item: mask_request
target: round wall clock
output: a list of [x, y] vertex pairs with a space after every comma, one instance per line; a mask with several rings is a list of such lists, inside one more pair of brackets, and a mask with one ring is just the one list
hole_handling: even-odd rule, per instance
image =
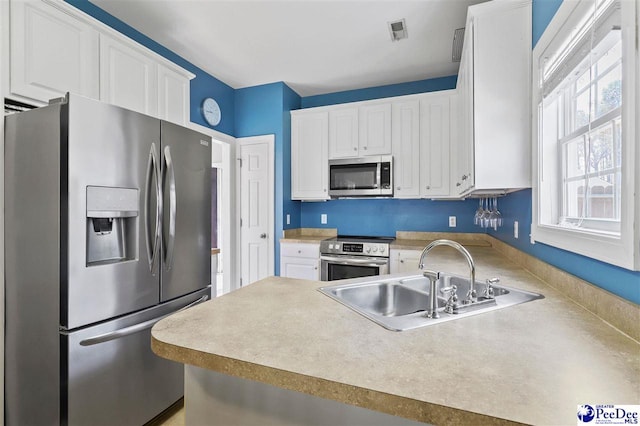
[[214, 126], [218, 125], [221, 120], [221, 112], [220, 108], [218, 104], [214, 99], [209, 97], [204, 100], [202, 104], [202, 113], [205, 120], [209, 125]]

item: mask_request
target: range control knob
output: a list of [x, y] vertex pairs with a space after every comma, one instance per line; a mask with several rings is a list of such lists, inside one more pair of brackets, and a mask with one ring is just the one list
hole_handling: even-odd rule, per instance
[[373, 251], [375, 254], [378, 250], [378, 247], [377, 246], [373, 246]]
[[366, 252], [369, 253], [371, 252], [371, 248], [370, 246], [366, 246]]
[[386, 248], [383, 244], [381, 247], [380, 245], [380, 253], [383, 254], [384, 254], [385, 250], [386, 252]]

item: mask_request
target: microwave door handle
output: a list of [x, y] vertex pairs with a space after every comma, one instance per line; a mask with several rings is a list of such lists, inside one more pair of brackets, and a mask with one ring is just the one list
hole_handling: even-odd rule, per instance
[[168, 199], [169, 197], [169, 225], [167, 247], [167, 252], [164, 261], [166, 270], [169, 270], [172, 266], [174, 253], [176, 226], [177, 202], [176, 182], [175, 177], [174, 163], [171, 156], [170, 147], [165, 147], [164, 154], [166, 166], [165, 170], [166, 176], [169, 182]]
[[378, 162], [376, 168], [376, 182], [374, 186], [374, 188], [379, 189], [379, 191], [382, 187], [381, 182], [381, 174], [382, 162]]

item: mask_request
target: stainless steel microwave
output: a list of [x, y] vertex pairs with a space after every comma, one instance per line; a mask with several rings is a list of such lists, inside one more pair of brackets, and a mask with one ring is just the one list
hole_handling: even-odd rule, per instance
[[393, 196], [393, 160], [391, 155], [384, 156], [374, 156], [329, 160], [329, 195], [332, 197], [352, 197], [375, 196]]

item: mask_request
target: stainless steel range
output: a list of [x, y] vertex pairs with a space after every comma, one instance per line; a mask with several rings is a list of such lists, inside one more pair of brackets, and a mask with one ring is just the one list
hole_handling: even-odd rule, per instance
[[394, 238], [390, 237], [340, 236], [320, 242], [321, 281], [330, 281], [360, 277], [381, 275], [389, 273], [389, 257], [390, 245]]

